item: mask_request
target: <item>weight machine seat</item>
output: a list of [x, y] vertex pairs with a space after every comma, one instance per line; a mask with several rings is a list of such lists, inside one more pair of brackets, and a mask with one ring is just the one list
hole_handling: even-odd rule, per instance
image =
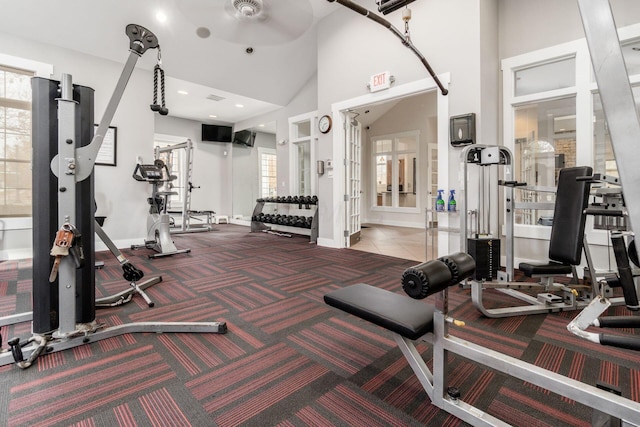
[[561, 275], [572, 274], [572, 266], [564, 264], [553, 262], [549, 262], [551, 263], [541, 265], [537, 265], [526, 263], [520, 263], [519, 268], [527, 277], [531, 277], [541, 275], [545, 276], [556, 275]]
[[572, 266], [580, 265], [583, 246], [586, 217], [584, 212], [588, 205], [590, 186], [589, 180], [578, 180], [578, 178], [592, 176], [592, 168], [587, 166], [561, 169], [559, 174], [549, 248], [548, 256], [550, 260], [548, 264], [540, 264], [520, 263], [519, 268], [526, 276], [531, 277], [535, 275], [560, 275], [571, 274], [573, 271]]
[[410, 339], [415, 340], [428, 333], [433, 332], [433, 326], [434, 306], [379, 288], [364, 283], [360, 283], [330, 292], [324, 296], [324, 303], [356, 316]]

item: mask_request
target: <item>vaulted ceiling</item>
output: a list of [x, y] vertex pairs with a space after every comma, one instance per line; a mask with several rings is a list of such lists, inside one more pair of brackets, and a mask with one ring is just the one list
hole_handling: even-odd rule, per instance
[[[320, 0], [35, 0], [0, 0], [0, 31], [38, 42], [57, 46], [123, 63], [128, 55], [128, 41], [124, 28], [131, 23], [142, 25], [157, 34], [162, 50], [162, 64], [166, 74], [167, 100], [171, 115], [205, 122], [216, 121], [235, 123], [276, 109], [287, 104], [317, 71], [317, 50], [316, 27], [318, 21], [339, 8], [338, 4]], [[150, 51], [138, 61], [138, 66], [152, 71], [157, 59], [156, 51]], [[262, 3], [263, 10], [257, 18], [247, 16], [256, 2]], [[159, 21], [159, 14], [164, 15], [164, 22]], [[233, 8], [234, 1], [240, 12]]]

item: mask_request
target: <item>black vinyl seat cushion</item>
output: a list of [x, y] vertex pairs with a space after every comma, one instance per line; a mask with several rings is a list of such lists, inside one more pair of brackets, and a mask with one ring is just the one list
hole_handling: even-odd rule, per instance
[[433, 323], [434, 307], [423, 302], [379, 288], [360, 283], [333, 291], [324, 296], [325, 303], [329, 305], [361, 318], [410, 339], [415, 340], [428, 333], [433, 332]]
[[520, 263], [519, 268], [527, 277], [531, 277], [539, 275], [552, 275], [550, 276], [571, 274], [573, 271], [571, 265], [563, 264], [561, 263], [551, 262], [547, 264], [538, 264]]

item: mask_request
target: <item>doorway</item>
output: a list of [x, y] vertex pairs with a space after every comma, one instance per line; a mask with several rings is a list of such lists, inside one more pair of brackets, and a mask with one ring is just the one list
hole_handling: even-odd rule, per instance
[[[437, 188], [437, 96], [435, 91], [427, 91], [384, 102], [365, 105], [344, 112], [345, 124], [345, 223], [347, 227], [345, 234], [345, 247], [374, 252], [416, 260], [424, 259], [427, 252], [425, 245], [425, 209], [429, 207]], [[362, 222], [367, 224], [361, 230]]]
[[[372, 93], [332, 104], [332, 116], [335, 126], [341, 132], [334, 132], [330, 158], [335, 159], [332, 180], [332, 197], [333, 217], [337, 220], [332, 224], [328, 224], [328, 232], [318, 240], [322, 245], [339, 248], [349, 247], [351, 231], [351, 226], [347, 220], [347, 205], [352, 199], [351, 194], [345, 193], [347, 186], [347, 171], [342, 162], [346, 157], [346, 119], [353, 116], [348, 114], [351, 110], [381, 105], [391, 102], [399, 102], [404, 98], [431, 92], [435, 100], [432, 104], [434, 108], [433, 127], [436, 131], [435, 143], [438, 149], [438, 163], [448, 164], [448, 120], [449, 112], [448, 97], [436, 91], [438, 87], [433, 79], [426, 78], [405, 84], [391, 87], [383, 92]], [[371, 180], [370, 153], [365, 153], [364, 146], [361, 155], [361, 191], [359, 225], [366, 221], [393, 226], [407, 226], [425, 229], [425, 210], [427, 206], [427, 200], [418, 200], [418, 205], [411, 214], [386, 212], [388, 218], [369, 218], [372, 194], [364, 189], [365, 182]], [[448, 168], [440, 168], [437, 175], [439, 186], [448, 187]], [[367, 131], [362, 115], [355, 118], [362, 126], [362, 141], [366, 142], [369, 138], [363, 134]], [[450, 78], [448, 72], [438, 76], [445, 87], [449, 84]], [[420, 171], [421, 167], [415, 167], [418, 181], [426, 179], [426, 174]], [[420, 143], [420, 148], [425, 150], [423, 160], [427, 159], [426, 145]], [[427, 191], [427, 184], [419, 184], [418, 188]], [[443, 240], [443, 250], [447, 250], [447, 244]], [[418, 198], [423, 198], [422, 193]]]

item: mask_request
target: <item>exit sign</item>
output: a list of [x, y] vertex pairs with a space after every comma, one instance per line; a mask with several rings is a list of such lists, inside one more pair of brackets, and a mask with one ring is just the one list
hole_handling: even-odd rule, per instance
[[369, 86], [371, 92], [375, 92], [386, 89], [390, 88], [392, 80], [392, 77], [388, 71], [386, 71], [371, 76]]

